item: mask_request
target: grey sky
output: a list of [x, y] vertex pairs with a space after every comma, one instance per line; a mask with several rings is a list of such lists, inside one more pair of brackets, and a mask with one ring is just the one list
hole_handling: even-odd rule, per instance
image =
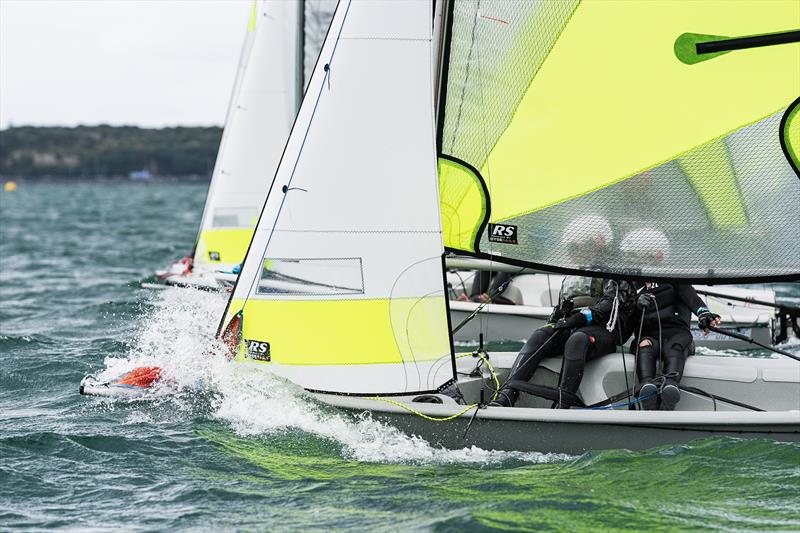
[[66, 125], [106, 123], [151, 126], [222, 124], [249, 15], [250, 0], [0, 0], [0, 129], [13, 125]]

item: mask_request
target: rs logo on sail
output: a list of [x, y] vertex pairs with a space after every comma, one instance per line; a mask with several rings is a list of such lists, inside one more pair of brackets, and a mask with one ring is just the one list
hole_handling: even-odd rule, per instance
[[489, 223], [489, 234], [488, 239], [492, 242], [496, 242], [508, 244], [518, 244], [517, 239], [517, 225], [497, 224]]
[[246, 348], [245, 355], [248, 358], [261, 361], [271, 361], [270, 352], [270, 346], [268, 342], [246, 339], [244, 340]]

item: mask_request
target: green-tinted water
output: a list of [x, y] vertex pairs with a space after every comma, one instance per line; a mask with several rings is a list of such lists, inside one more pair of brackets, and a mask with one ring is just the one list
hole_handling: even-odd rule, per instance
[[[636, 453], [619, 450], [576, 457], [435, 448], [367, 418], [352, 418], [314, 403], [293, 387], [265, 376], [252, 377], [202, 358], [225, 301], [220, 296], [180, 290], [150, 293], [137, 289], [137, 282], [190, 249], [205, 195], [205, 185], [151, 184], [22, 184], [17, 192], [0, 196], [0, 529], [168, 530], [172, 528], [266, 530], [562, 530], [710, 529], [737, 530], [800, 530], [800, 446], [763, 441], [716, 439]], [[178, 391], [145, 401], [105, 400], [78, 396], [77, 384], [86, 372], [126, 368], [151, 360], [173, 370]], [[211, 392], [196, 392], [188, 385], [203, 377], [212, 379]], [[797, 287], [780, 287], [783, 298], [798, 302]]]

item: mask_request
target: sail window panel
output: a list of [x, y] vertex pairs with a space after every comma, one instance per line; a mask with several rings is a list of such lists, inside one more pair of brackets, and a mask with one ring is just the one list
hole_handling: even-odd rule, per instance
[[[415, 298], [426, 295], [443, 294], [441, 275], [441, 237], [439, 233], [396, 233], [340, 231], [335, 229], [313, 231], [288, 229], [274, 231], [270, 244], [271, 253], [267, 253], [261, 261], [247, 261], [243, 267], [242, 280], [257, 278], [261, 280], [273, 257], [296, 259], [301, 261], [297, 268], [313, 268], [302, 263], [319, 259], [326, 261], [338, 258], [357, 258], [360, 263], [359, 278], [356, 282], [355, 259], [346, 259], [348, 272], [353, 275], [347, 282], [331, 281], [336, 271], [326, 265], [330, 278], [317, 277], [311, 280], [323, 280], [321, 285], [332, 285], [355, 290], [350, 292], [328, 289], [315, 291], [321, 297], [364, 299]], [[252, 288], [250, 297], [254, 299], [294, 299], [303, 298], [302, 292], [266, 292], [252, 281]], [[283, 263], [272, 269], [289, 276], [295, 276], [288, 269], [293, 263]], [[243, 280], [237, 287], [240, 292], [249, 289]], [[255, 240], [260, 241], [263, 233], [258, 233]]]
[[361, 258], [301, 259], [270, 258], [264, 260], [261, 280], [257, 290], [258, 294], [338, 295], [364, 294], [363, 268]]
[[253, 228], [256, 224], [258, 216], [258, 210], [254, 207], [248, 208], [219, 208], [214, 211], [212, 228]]

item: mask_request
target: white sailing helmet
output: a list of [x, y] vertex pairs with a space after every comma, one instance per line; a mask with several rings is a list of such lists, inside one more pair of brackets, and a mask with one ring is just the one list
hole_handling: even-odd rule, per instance
[[624, 261], [631, 266], [656, 265], [663, 263], [669, 255], [670, 249], [670, 245], [669, 240], [662, 231], [652, 228], [641, 228], [631, 231], [625, 235], [621, 242], [620, 247]]
[[566, 227], [562, 236], [561, 243], [566, 247], [571, 260], [577, 263], [585, 264], [599, 257], [603, 251], [607, 249], [614, 240], [613, 232], [609, 223], [604, 217], [594, 214], [579, 217], [571, 221]]

